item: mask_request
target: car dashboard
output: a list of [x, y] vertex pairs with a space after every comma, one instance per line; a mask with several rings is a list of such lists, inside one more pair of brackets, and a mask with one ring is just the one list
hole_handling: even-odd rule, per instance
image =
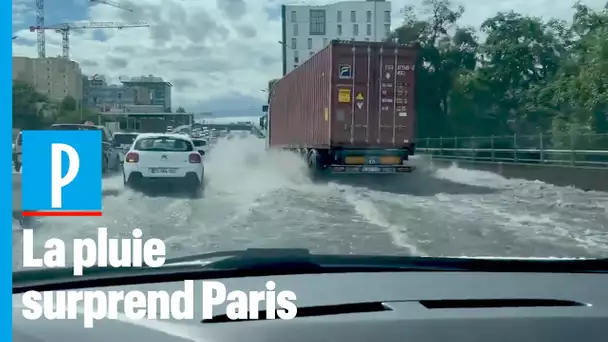
[[[337, 273], [251, 277], [219, 279], [229, 290], [264, 291], [266, 282], [272, 279], [276, 284], [276, 292], [289, 289], [297, 295], [298, 316], [291, 320], [259, 320], [225, 321], [225, 307], [215, 308], [212, 319], [202, 321], [201, 304], [202, 281], [195, 281], [195, 320], [129, 320], [119, 315], [118, 320], [97, 320], [93, 328], [84, 328], [82, 320], [27, 320], [22, 316], [21, 294], [13, 294], [13, 341], [24, 342], [144, 341], [150, 342], [205, 341], [242, 341], [255, 342], [288, 341], [298, 342], [331, 341], [365, 342], [374, 341], [416, 342], [439, 341], [551, 341], [606, 341], [608, 334], [608, 275], [599, 273], [513, 273], [491, 272], [380, 272], [376, 273]], [[183, 288], [183, 281], [151, 284], [87, 289], [105, 291], [113, 290], [166, 291], [171, 292]]]

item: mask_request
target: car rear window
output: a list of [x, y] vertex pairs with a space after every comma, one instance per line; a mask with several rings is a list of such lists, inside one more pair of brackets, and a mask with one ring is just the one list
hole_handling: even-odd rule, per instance
[[186, 152], [194, 150], [191, 142], [182, 139], [171, 137], [151, 137], [147, 138], [143, 138], [136, 141], [134, 148], [135, 150], [144, 151], [183, 152]]
[[129, 144], [129, 145], [133, 143], [137, 137], [137, 134], [115, 134], [114, 136], [114, 140], [117, 145], [123, 145]]

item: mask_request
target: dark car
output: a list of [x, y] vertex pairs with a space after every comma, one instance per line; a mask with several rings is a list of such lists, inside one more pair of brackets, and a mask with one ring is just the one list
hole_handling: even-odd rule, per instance
[[86, 124], [54, 124], [48, 129], [55, 130], [93, 130], [97, 129], [102, 131], [102, 172], [106, 173], [111, 170], [116, 172], [120, 167], [120, 162], [119, 155], [114, 146], [113, 138], [109, 131], [105, 126], [101, 126]]
[[12, 156], [13, 162], [14, 170], [18, 172], [21, 170], [21, 162], [22, 140], [22, 132], [19, 132], [15, 140]]

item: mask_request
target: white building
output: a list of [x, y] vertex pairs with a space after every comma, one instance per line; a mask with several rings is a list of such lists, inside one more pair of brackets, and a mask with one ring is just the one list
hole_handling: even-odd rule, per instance
[[391, 2], [383, 0], [361, 0], [359, 1], [343, 1], [323, 6], [287, 5], [282, 5], [282, 34], [283, 56], [283, 75], [289, 72], [327, 45], [333, 39], [365, 41], [382, 41], [390, 34]]

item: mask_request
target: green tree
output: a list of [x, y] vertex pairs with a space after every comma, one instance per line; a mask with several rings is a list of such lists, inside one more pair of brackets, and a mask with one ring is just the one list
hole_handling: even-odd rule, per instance
[[39, 129], [45, 127], [51, 120], [46, 118], [44, 115], [47, 108], [50, 103], [49, 99], [45, 96], [36, 92], [32, 86], [22, 81], [14, 81], [12, 89], [12, 109], [13, 127], [23, 129]]
[[179, 106], [176, 111], [176, 113], [186, 113], [186, 110], [181, 106]]
[[[448, 0], [423, 0], [420, 8], [404, 7], [403, 24], [392, 33], [388, 39], [402, 44], [419, 44], [419, 57], [417, 62], [416, 107], [418, 115], [418, 137], [463, 135], [474, 136], [513, 134], [560, 133], [565, 136], [586, 132], [608, 132], [608, 3], [604, 9], [596, 11], [579, 3], [574, 4], [575, 13], [571, 23], [549, 18], [545, 20], [512, 12], [501, 12], [485, 20], [478, 30], [458, 24], [465, 8], [455, 6]], [[482, 41], [478, 36], [486, 37]]]
[[60, 108], [63, 111], [76, 111], [77, 109], [77, 102], [75, 98], [69, 95], [68, 95], [61, 101]]

